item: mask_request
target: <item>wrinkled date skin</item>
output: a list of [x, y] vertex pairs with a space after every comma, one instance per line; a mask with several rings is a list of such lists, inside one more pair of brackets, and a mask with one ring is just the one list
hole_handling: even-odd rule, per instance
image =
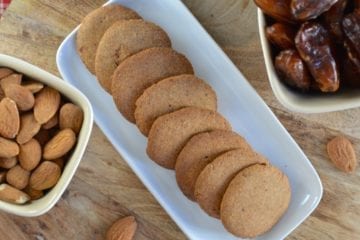
[[267, 15], [281, 22], [294, 23], [295, 23], [295, 20], [294, 20], [290, 10], [290, 0], [254, 0], [255, 4]]
[[348, 0], [338, 0], [338, 2], [333, 5], [328, 11], [324, 13], [324, 21], [331, 34], [333, 35], [338, 43], [340, 43], [343, 41], [343, 37], [342, 26], [341, 26], [345, 8], [346, 8]]
[[282, 81], [289, 85], [289, 86], [294, 87], [303, 91], [308, 91], [310, 87], [311, 83], [311, 77], [304, 62], [302, 60], [296, 50], [292, 49], [288, 50], [285, 50], [279, 53], [275, 60], [275, 67], [278, 74]]
[[345, 16], [342, 22], [343, 30], [345, 36], [345, 40], [344, 45], [347, 51], [349, 59], [354, 65], [355, 66], [360, 69], [360, 9], [358, 9], [353, 12]]
[[311, 19], [313, 19], [319, 16], [323, 13], [331, 8], [338, 0], [291, 0], [291, 12], [294, 18], [301, 21], [305, 21]]
[[282, 23], [276, 23], [266, 28], [266, 34], [267, 38], [271, 43], [277, 47], [282, 50], [288, 49], [295, 48], [294, 38], [295, 38], [296, 33], [292, 26], [287, 25]]
[[344, 63], [342, 69], [342, 76], [347, 86], [354, 87], [360, 88], [360, 68], [356, 67], [353, 63], [348, 57], [349, 56], [345, 56], [344, 59]]
[[295, 41], [296, 47], [301, 57], [305, 62], [311, 74], [314, 78], [317, 84], [322, 92], [334, 92], [338, 90], [339, 86], [339, 74], [338, 69], [333, 53], [331, 43], [330, 36], [328, 32], [320, 23], [314, 22], [305, 22], [300, 28], [296, 36]]

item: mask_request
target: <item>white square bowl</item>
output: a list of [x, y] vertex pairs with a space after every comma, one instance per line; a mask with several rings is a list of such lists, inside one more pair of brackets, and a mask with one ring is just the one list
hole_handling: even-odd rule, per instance
[[283, 83], [279, 78], [275, 70], [271, 49], [271, 45], [268, 41], [265, 34], [266, 22], [265, 16], [262, 11], [258, 7], [258, 24], [262, 49], [263, 53], [268, 77], [274, 94], [280, 103], [291, 111], [305, 113], [319, 113], [336, 111], [359, 107], [360, 107], [360, 89], [342, 89], [335, 93], [328, 93], [308, 94], [294, 91], [283, 84]]
[[1, 201], [0, 202], [0, 210], [2, 210], [17, 215], [27, 217], [32, 217], [41, 215], [47, 212], [54, 206], [68, 186], [78, 167], [83, 155], [91, 134], [93, 123], [93, 112], [90, 103], [82, 93], [64, 81], [53, 75], [41, 69], [22, 60], [6, 55], [0, 54], [0, 67], [7, 67], [32, 78], [49, 86], [59, 91], [62, 95], [67, 97], [70, 101], [78, 106], [83, 110], [84, 116], [82, 128], [78, 136], [78, 140], [71, 156], [68, 160], [65, 166], [61, 176], [57, 184], [45, 195], [39, 199], [23, 205], [18, 205]]

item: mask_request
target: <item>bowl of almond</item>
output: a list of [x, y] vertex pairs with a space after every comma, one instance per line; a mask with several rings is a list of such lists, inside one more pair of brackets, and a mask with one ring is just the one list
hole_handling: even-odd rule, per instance
[[53, 207], [66, 189], [75, 173], [84, 153], [91, 133], [93, 122], [93, 113], [90, 103], [82, 93], [57, 77], [35, 66], [16, 58], [0, 54], [0, 210], [25, 217], [37, 216], [45, 213]]

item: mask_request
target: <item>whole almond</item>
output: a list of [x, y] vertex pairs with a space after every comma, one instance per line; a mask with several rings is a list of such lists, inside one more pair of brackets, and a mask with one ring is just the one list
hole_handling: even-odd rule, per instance
[[14, 187], [20, 190], [24, 189], [27, 186], [29, 182], [30, 172], [24, 169], [19, 165], [16, 165], [16, 166], [12, 168], [7, 172], [6, 177], [7, 182]]
[[31, 139], [31, 140], [24, 144], [20, 145], [20, 150], [18, 158], [19, 158], [19, 162], [22, 168], [26, 170], [31, 171], [36, 168], [39, 163], [41, 159], [42, 153], [41, 147], [39, 143], [36, 139]]
[[37, 167], [31, 175], [30, 180], [30, 187], [36, 190], [43, 190], [48, 189], [52, 187], [57, 183], [59, 179], [61, 174], [61, 170], [59, 166], [55, 163], [48, 161], [44, 161]]
[[14, 74], [16, 73], [12, 74], [6, 77], [1, 79], [0, 84], [0, 85], [3, 90], [9, 85], [13, 84], [20, 85], [22, 80], [22, 74]]
[[70, 128], [77, 134], [79, 133], [82, 125], [83, 119], [83, 112], [81, 108], [71, 103], [66, 103], [61, 107], [59, 117], [59, 121], [60, 129]]
[[56, 90], [52, 88], [48, 87], [44, 87], [39, 93], [37, 93], [35, 100], [34, 111], [34, 115], [36, 120], [41, 124], [43, 124], [50, 120], [56, 113], [57, 112], [60, 105], [61, 98], [60, 93]]
[[13, 70], [12, 70], [8, 68], [1, 67], [0, 70], [0, 79], [4, 78], [8, 76], [13, 73]]
[[18, 162], [16, 157], [13, 157], [9, 158], [0, 158], [0, 168], [9, 169], [15, 166], [17, 163]]
[[6, 173], [8, 172], [4, 171], [0, 171], [0, 183], [1, 183], [5, 182], [6, 178]]
[[19, 204], [23, 204], [29, 201], [30, 200], [30, 196], [23, 192], [7, 184], [4, 183], [0, 185], [0, 200], [1, 200], [12, 203]]
[[18, 133], [20, 126], [20, 121], [19, 112], [15, 102], [9, 98], [6, 97], [1, 100], [0, 105], [0, 136], [2, 136], [6, 138], [14, 138]]
[[52, 128], [56, 126], [58, 123], [58, 114], [55, 114], [50, 120], [42, 125], [42, 128], [47, 130]]
[[0, 158], [10, 158], [18, 155], [19, 153], [19, 147], [17, 143], [13, 141], [0, 137]]
[[27, 89], [20, 85], [14, 84], [10, 84], [4, 88], [3, 89], [6, 97], [7, 97], [15, 101], [19, 110], [22, 111], [26, 111], [32, 109], [34, 105], [35, 99], [33, 94]]
[[49, 160], [60, 158], [70, 151], [73, 147], [75, 145], [76, 139], [75, 133], [70, 129], [63, 129], [58, 132], [45, 146], [43, 152], [43, 158]]
[[33, 113], [25, 113], [27, 114], [23, 114], [20, 119], [20, 129], [18, 134], [16, 138], [16, 140], [19, 144], [23, 144], [27, 142], [33, 138], [39, 131], [41, 127], [41, 124], [36, 121], [34, 117]]
[[33, 189], [29, 186], [27, 186], [23, 191], [30, 196], [31, 200], [35, 200], [39, 199], [44, 196], [44, 192], [41, 190], [37, 190]]
[[346, 138], [342, 136], [338, 136], [328, 142], [327, 147], [327, 151], [330, 159], [334, 164], [337, 168], [347, 173], [352, 172], [356, 169], [357, 165], [357, 161], [354, 149], [351, 142]]
[[42, 83], [38, 82], [30, 82], [23, 84], [23, 88], [24, 87], [34, 94], [35, 93], [39, 92], [40, 91], [44, 88], [44, 85]]
[[132, 240], [135, 234], [137, 228], [137, 224], [135, 218], [132, 216], [127, 216], [116, 221], [108, 230], [106, 234], [106, 240]]

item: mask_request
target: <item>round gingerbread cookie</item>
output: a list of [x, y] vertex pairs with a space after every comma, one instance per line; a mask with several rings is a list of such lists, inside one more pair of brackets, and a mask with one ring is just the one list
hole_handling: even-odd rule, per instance
[[197, 178], [195, 186], [195, 197], [201, 208], [212, 217], [219, 218], [220, 216], [220, 204], [225, 191], [230, 182], [239, 171], [253, 164], [268, 164], [268, 161], [261, 155], [251, 150], [235, 149], [222, 154], [216, 158], [205, 167]]
[[188, 141], [177, 157], [175, 168], [177, 183], [184, 194], [191, 200], [195, 200], [194, 190], [196, 181], [201, 172], [206, 166], [209, 163], [222, 153], [235, 149], [239, 149], [245, 153], [253, 150], [252, 149], [245, 139], [236, 133], [231, 131], [213, 131], [209, 132], [206, 132], [195, 135]]
[[148, 138], [147, 153], [150, 158], [157, 163], [162, 166], [169, 169], [174, 169], [176, 158], [183, 147], [190, 138], [197, 133], [214, 130], [230, 130], [231, 127], [227, 120], [218, 113], [211, 110], [194, 107], [186, 107], [171, 113], [166, 114], [156, 119], [151, 127]]
[[89, 13], [83, 20], [77, 33], [76, 38], [76, 44], [77, 50], [82, 60], [88, 69], [91, 73], [95, 74], [95, 57], [97, 48], [101, 38], [107, 29], [114, 23], [119, 20], [136, 19], [142, 18], [134, 11], [122, 6], [118, 5], [109, 5], [97, 9]]
[[291, 191], [289, 182], [286, 175], [274, 166], [255, 164], [240, 171], [230, 183], [226, 190], [221, 203], [220, 212], [220, 218], [225, 228], [234, 235], [245, 238], [250, 238], [255, 237], [264, 233], [271, 229], [279, 220], [288, 208], [291, 197]]
[[186, 74], [166, 78], [146, 89], [142, 95], [137, 99], [135, 113], [136, 124], [141, 132], [146, 136], [147, 136], [154, 121], [160, 116], [177, 110], [183, 107], [192, 106], [208, 109], [216, 111], [217, 107], [217, 99], [216, 94], [213, 90], [207, 83], [193, 75]]
[[134, 113], [136, 107], [135, 102], [147, 88], [165, 78], [181, 74], [193, 74], [193, 69], [191, 63], [181, 54], [170, 48], [156, 48], [158, 47], [144, 50], [125, 59], [117, 68], [114, 73], [112, 81], [112, 95], [115, 103], [118, 109], [128, 121], [135, 123]]
[[96, 76], [101, 85], [107, 92], [111, 93], [111, 88], [112, 76], [117, 66], [126, 58], [142, 50], [154, 47], [171, 47], [171, 42], [166, 32], [153, 23], [148, 22], [140, 19], [134, 20], [125, 20], [117, 22], [107, 29], [102, 38], [97, 49], [95, 61], [95, 68]]

